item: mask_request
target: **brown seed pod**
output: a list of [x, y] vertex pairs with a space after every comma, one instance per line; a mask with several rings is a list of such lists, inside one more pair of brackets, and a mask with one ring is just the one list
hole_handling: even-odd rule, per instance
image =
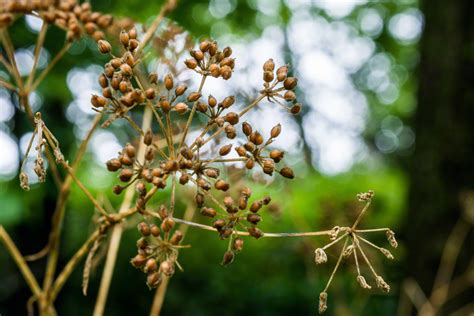
[[148, 77], [148, 81], [152, 84], [156, 84], [158, 81], [158, 76], [155, 72], [151, 72], [153, 73], [150, 73]]
[[182, 102], [175, 104], [175, 109], [177, 113], [182, 114], [186, 113], [188, 109], [188, 108], [187, 104], [186, 104]]
[[166, 217], [161, 224], [161, 230], [166, 233], [170, 231], [174, 226], [175, 225], [175, 221], [171, 218], [170, 217]]
[[151, 258], [147, 260], [144, 268], [144, 272], [148, 273], [152, 272], [157, 271], [158, 267], [156, 260], [153, 258]]
[[261, 216], [257, 214], [251, 213], [252, 214], [248, 214], [246, 220], [247, 218], [247, 221], [253, 224], [256, 224], [261, 221]]
[[272, 150], [269, 155], [272, 160], [276, 163], [277, 163], [282, 160], [284, 156], [284, 152], [283, 152], [279, 150]]
[[203, 189], [203, 190], [208, 191], [211, 189], [211, 186], [209, 182], [203, 178], [199, 178], [198, 180], [197, 178], [197, 182], [196, 180], [198, 186]]
[[135, 157], [136, 153], [136, 150], [134, 146], [133, 146], [129, 143], [128, 143], [124, 146], [123, 150], [123, 154], [127, 155], [132, 158]]
[[141, 182], [137, 182], [137, 185], [136, 183], [135, 188], [140, 197], [144, 197], [146, 195], [147, 191], [145, 184], [146, 183]]
[[293, 91], [289, 90], [285, 92], [284, 96], [283, 96], [285, 100], [290, 102], [291, 101], [292, 101], [296, 100], [296, 95]]
[[205, 40], [206, 41], [202, 41], [199, 45], [199, 49], [202, 51], [200, 52], [207, 52], [211, 44], [209, 41]]
[[122, 71], [122, 74], [128, 77], [132, 76], [133, 72], [131, 66], [126, 63], [125, 63], [120, 66], [120, 70]]
[[131, 259], [131, 263], [134, 267], [139, 268], [143, 267], [145, 264], [147, 260], [145, 255], [143, 254], [138, 254], [133, 258]]
[[170, 239], [170, 243], [173, 245], [178, 245], [180, 243], [184, 236], [182, 232], [178, 230], [176, 230]]
[[230, 185], [223, 180], [221, 179], [220, 179], [216, 181], [214, 186], [217, 190], [224, 191], [224, 192], [228, 190], [230, 186]]
[[234, 139], [236, 136], [236, 132], [234, 126], [230, 124], [227, 124], [224, 129], [226, 134], [227, 138], [232, 139]]
[[271, 131], [271, 138], [276, 138], [280, 135], [281, 131], [281, 124], [278, 124], [272, 128]]
[[195, 199], [197, 207], [202, 207], [204, 203], [204, 195], [200, 193], [198, 193], [195, 195]]
[[245, 241], [241, 238], [237, 238], [233, 241], [232, 245], [232, 249], [237, 252], [241, 252], [243, 248], [244, 242]]
[[294, 177], [294, 173], [292, 169], [288, 167], [285, 167], [280, 170], [280, 174], [284, 177], [291, 179], [295, 178]]
[[98, 48], [101, 53], [105, 54], [110, 53], [112, 48], [110, 43], [107, 41], [103, 40], [99, 40], [98, 43]]
[[145, 154], [145, 160], [150, 161], [152, 161], [154, 159], [155, 155], [155, 149], [151, 146], [147, 148]]
[[113, 188], [113, 192], [118, 195], [122, 192], [124, 188], [119, 185], [115, 185]]
[[140, 222], [137, 226], [137, 228], [141, 234], [142, 236], [146, 237], [150, 235], [151, 233], [150, 226], [145, 222]]
[[201, 96], [202, 95], [198, 92], [192, 92], [192, 93], [188, 95], [187, 100], [189, 102], [194, 102], [198, 100]]
[[280, 67], [277, 70], [277, 79], [279, 82], [283, 81], [287, 78], [288, 70], [288, 66], [285, 65]]
[[184, 94], [187, 89], [187, 86], [183, 84], [182, 85], [178, 85], [175, 90], [175, 94], [176, 96], [180, 96]]
[[264, 63], [263, 68], [264, 71], [269, 71], [273, 72], [275, 68], [275, 64], [273, 60], [273, 59], [269, 58], [271, 59], [269, 59]]
[[135, 27], [131, 28], [128, 32], [129, 38], [132, 39], [136, 39], [137, 37], [137, 31]]
[[111, 159], [106, 162], [107, 169], [112, 172], [114, 172], [118, 170], [122, 167], [122, 164], [119, 159]]
[[226, 80], [230, 79], [232, 75], [232, 71], [231, 67], [227, 66], [224, 66], [220, 68], [220, 74], [224, 80]]
[[107, 77], [103, 74], [101, 74], [98, 81], [101, 87], [104, 88], [108, 87], [108, 81]]
[[211, 75], [212, 76], [216, 78], [220, 76], [221, 74], [221, 70], [219, 66], [220, 65], [215, 64], [211, 64], [209, 67], [209, 72]]
[[152, 144], [153, 138], [153, 134], [151, 130], [152, 129], [148, 129], [145, 134], [144, 139], [144, 144], [148, 146]]
[[228, 112], [225, 117], [225, 121], [231, 124], [232, 125], [236, 125], [239, 121], [239, 115], [237, 113], [233, 112]]
[[129, 49], [130, 51], [134, 51], [139, 45], [139, 44], [138, 40], [134, 39], [130, 39], [129, 44]]
[[174, 84], [173, 78], [171, 74], [167, 74], [164, 79], [165, 88], [168, 90], [171, 90], [173, 88]]
[[151, 235], [153, 235], [155, 237], [161, 236], [160, 235], [161, 232], [160, 229], [157, 225], [153, 224], [151, 226], [150, 224], [150, 229]]
[[220, 230], [224, 227], [226, 223], [225, 224], [225, 220], [221, 219], [218, 219], [213, 222], [213, 227], [219, 231]]
[[204, 113], [206, 113], [208, 108], [208, 105], [200, 101], [197, 101], [196, 108], [197, 111]]
[[219, 155], [224, 156], [230, 153], [231, 150], [233, 145], [231, 144], [227, 144], [220, 148], [219, 153]]
[[186, 185], [184, 184], [188, 183], [189, 179], [189, 175], [186, 173], [182, 173], [179, 179], [179, 183], [182, 185]]
[[296, 114], [300, 113], [302, 107], [300, 103], [297, 103], [293, 105], [290, 110], [291, 113], [296, 115]]
[[119, 179], [123, 182], [128, 182], [131, 178], [133, 175], [133, 171], [130, 169], [122, 169], [122, 170], [119, 175]]
[[212, 218], [216, 216], [217, 212], [213, 208], [203, 207], [200, 212], [203, 216], [211, 217]]
[[152, 88], [148, 88], [145, 92], [146, 98], [150, 100], [154, 99], [156, 95], [155, 92], [156, 91]]
[[288, 90], [293, 90], [297, 85], [297, 78], [293, 77], [289, 77], [285, 79], [283, 83], [284, 88]]
[[225, 98], [220, 105], [222, 106], [222, 108], [226, 109], [233, 105], [235, 102], [235, 96], [229, 96]]
[[162, 280], [161, 274], [158, 272], [154, 272], [147, 275], [147, 285], [151, 288], [156, 288], [161, 284]]
[[256, 201], [252, 203], [250, 209], [251, 212], [256, 213], [260, 210], [263, 204], [262, 201]]
[[255, 227], [250, 227], [246, 230], [249, 232], [249, 235], [257, 239], [261, 238], [264, 234], [261, 230]]
[[129, 44], [130, 37], [128, 33], [128, 32], [122, 29], [120, 35], [120, 41], [125, 48], [127, 48]]
[[224, 253], [223, 259], [221, 264], [224, 266], [226, 266], [232, 263], [235, 257], [235, 255], [233, 251], [228, 251]]
[[92, 95], [91, 100], [91, 104], [95, 107], [99, 108], [103, 107], [107, 104], [107, 100], [104, 98], [100, 96], [96, 95]]
[[174, 273], [174, 265], [171, 261], [167, 260], [164, 260], [160, 265], [160, 270], [164, 275], [169, 276], [173, 275]]
[[112, 99], [113, 95], [112, 91], [109, 87], [105, 87], [107, 88], [102, 89], [102, 94], [105, 98]]
[[110, 61], [110, 64], [114, 69], [118, 69], [122, 64], [122, 60], [119, 58], [114, 58]]
[[215, 168], [206, 168], [204, 172], [206, 175], [207, 176], [212, 178], [216, 178], [218, 177], [220, 173], [219, 169]]
[[264, 71], [263, 76], [263, 80], [268, 83], [273, 81], [274, 77], [274, 73], [271, 71]]
[[254, 163], [255, 164], [253, 159], [251, 158], [250, 158], [246, 161], [245, 166], [246, 168], [250, 170], [251, 169], [254, 167]]
[[209, 106], [213, 108], [214, 107], [217, 105], [217, 101], [216, 98], [211, 95], [209, 95], [208, 100], [208, 102]]
[[223, 55], [226, 57], [228, 57], [232, 55], [232, 51], [231, 47], [225, 47], [223, 50]]
[[168, 100], [164, 100], [160, 101], [159, 105], [162, 110], [166, 115], [167, 112], [168, 114], [171, 109], [171, 105], [169, 101]]

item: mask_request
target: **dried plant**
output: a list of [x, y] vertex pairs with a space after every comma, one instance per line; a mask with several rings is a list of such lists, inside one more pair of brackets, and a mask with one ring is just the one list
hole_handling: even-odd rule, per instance
[[[229, 265], [243, 248], [244, 238], [329, 236], [331, 242], [315, 250], [315, 261], [317, 265], [327, 261], [325, 250], [339, 242], [344, 243], [335, 267], [324, 290], [320, 295], [319, 313], [327, 309], [327, 290], [342, 260], [354, 255], [357, 271], [357, 282], [364, 288], [371, 288], [360, 272], [358, 253], [372, 272], [377, 286], [387, 293], [390, 288], [375, 271], [361, 245], [367, 245], [381, 252], [389, 259], [393, 259], [391, 253], [363, 237], [364, 233], [385, 232], [391, 245], [397, 247], [393, 232], [389, 228], [358, 229], [358, 223], [369, 207], [374, 192], [358, 194], [358, 199], [367, 202], [352, 227], [338, 227], [324, 231], [293, 233], [268, 233], [257, 228], [262, 216], [260, 210], [271, 203], [271, 197], [253, 197], [250, 188], [235, 179], [224, 177], [224, 169], [239, 162], [244, 170], [258, 169], [269, 177], [276, 173], [289, 180], [295, 177], [293, 170], [283, 163], [284, 151], [270, 148], [280, 135], [282, 127], [279, 123], [268, 132], [245, 121], [245, 115], [266, 100], [296, 115], [302, 110], [295, 93], [297, 79], [290, 76], [288, 65], [276, 66], [271, 58], [263, 64], [262, 88], [249, 104], [244, 104], [231, 95], [219, 100], [211, 95], [201, 95], [207, 78], [212, 77], [227, 80], [232, 77], [235, 63], [231, 47], [220, 48], [214, 40], [203, 40], [189, 55], [182, 66], [175, 62], [184, 51], [175, 52], [172, 58], [161, 58], [171, 72], [162, 74], [147, 71], [148, 53], [161, 52], [169, 48], [180, 30], [174, 25], [169, 26], [161, 37], [154, 35], [166, 14], [176, 6], [175, 1], [169, 0], [143, 35], [123, 21], [116, 41], [106, 41], [103, 28], [112, 32], [118, 28], [111, 16], [93, 12], [87, 2], [81, 4], [69, 1], [2, 1], [0, 20], [3, 48], [6, 55], [1, 61], [11, 78], [1, 78], [0, 85], [20, 95], [20, 104], [32, 120], [34, 130], [24, 162], [32, 150], [36, 156], [34, 170], [40, 182], [46, 181], [45, 158], [48, 162], [59, 191], [49, 243], [43, 252], [25, 258], [35, 260], [48, 255], [43, 287], [39, 285], [23, 257], [4, 229], [0, 228], [1, 238], [18, 265], [33, 293], [32, 301], [37, 301], [41, 315], [54, 314], [54, 301], [72, 272], [86, 255], [82, 292], [86, 293], [93, 259], [106, 235], [111, 237], [94, 313], [101, 316], [104, 311], [124, 224], [130, 217], [140, 217], [136, 254], [131, 260], [131, 264], [146, 274], [146, 284], [151, 288], [158, 288], [151, 314], [159, 314], [168, 280], [180, 266], [178, 258], [185, 232], [187, 226], [215, 232], [222, 238], [229, 241], [221, 265]], [[72, 163], [63, 156], [58, 139], [39, 113], [33, 115], [27, 99], [70, 46], [71, 41], [77, 40], [83, 35], [89, 35], [97, 41], [98, 51], [109, 57], [98, 80], [103, 94], [91, 96], [91, 104], [97, 114]], [[107, 128], [117, 120], [125, 120], [137, 132], [117, 155], [106, 162], [106, 168], [117, 175], [119, 182], [110, 189], [117, 195], [123, 195], [122, 203], [110, 212], [75, 175], [91, 136], [98, 127]], [[99, 214], [95, 230], [59, 273], [56, 274], [62, 222], [72, 182], [82, 190]], [[24, 14], [31, 14], [44, 20], [37, 40], [33, 69], [26, 80], [20, 76], [14, 57], [14, 48], [9, 38], [8, 27]], [[66, 31], [64, 47], [40, 75], [35, 75], [39, 54], [49, 26], [54, 24]], [[194, 188], [194, 199], [182, 219], [176, 212], [176, 198], [185, 186]], [[192, 72], [201, 79], [197, 90], [191, 92], [187, 83], [178, 82], [177, 76], [184, 69]], [[213, 221], [207, 225], [192, 221], [195, 210]], [[29, 185], [23, 162], [20, 174], [20, 186], [28, 191]], [[160, 191], [166, 188], [172, 193], [164, 202]], [[67, 174], [64, 180], [56, 166], [60, 166]], [[149, 202], [159, 200], [159, 208]]]

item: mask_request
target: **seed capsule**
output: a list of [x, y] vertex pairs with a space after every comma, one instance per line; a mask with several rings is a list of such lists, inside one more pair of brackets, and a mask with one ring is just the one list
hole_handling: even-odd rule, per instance
[[170, 260], [164, 260], [160, 265], [160, 271], [167, 276], [169, 276], [173, 275], [174, 271], [174, 264], [169, 261]]
[[184, 184], [188, 183], [189, 179], [189, 175], [186, 173], [184, 173], [180, 176], [179, 181], [181, 185], [186, 185]]
[[222, 108], [226, 109], [233, 105], [235, 102], [235, 96], [229, 96], [227, 97], [223, 100], [221, 104]]
[[202, 51], [200, 52], [204, 52], [208, 51], [208, 50], [210, 46], [210, 42], [206, 40], [200, 43], [199, 48]]
[[211, 75], [212, 76], [216, 78], [220, 76], [221, 74], [221, 70], [219, 66], [220, 65], [215, 64], [211, 64], [209, 67], [209, 72]]
[[161, 236], [160, 235], [161, 232], [160, 229], [157, 225], [153, 224], [151, 226], [150, 224], [150, 229], [151, 235], [153, 235], [155, 237]]
[[271, 59], [269, 59], [264, 63], [263, 68], [264, 71], [269, 71], [273, 72], [274, 68], [275, 70], [275, 65], [273, 59], [269, 58]]
[[190, 69], [195, 69], [198, 65], [197, 61], [193, 58], [188, 58], [190, 59], [186, 59], [184, 63], [185, 63], [186, 66]]
[[277, 70], [277, 80], [280, 82], [285, 80], [287, 76], [288, 70], [288, 66], [285, 65], [280, 67]]
[[186, 113], [188, 109], [188, 107], [185, 103], [181, 102], [175, 105], [175, 109], [177, 113], [182, 114]]
[[145, 255], [141, 254], [137, 254], [134, 258], [131, 259], [131, 263], [134, 267], [139, 268], [143, 266], [146, 262], [146, 258]]
[[180, 243], [184, 236], [182, 232], [178, 230], [176, 230], [170, 239], [170, 243], [173, 245], [178, 245]]
[[189, 102], [193, 102], [198, 100], [201, 96], [201, 94], [197, 92], [192, 92], [192, 93], [188, 95], [187, 100]]
[[273, 81], [274, 77], [274, 73], [271, 71], [265, 71], [263, 74], [263, 79], [264, 81], [269, 83], [269, 82]]
[[178, 85], [175, 90], [176, 97], [177, 96], [179, 96], [183, 95], [186, 90], [187, 90], [187, 86], [182, 84], [183, 85]]
[[288, 167], [285, 167], [280, 170], [280, 174], [284, 177], [291, 179], [295, 178], [294, 177], [294, 173], [292, 169]]
[[133, 175], [133, 171], [130, 169], [122, 169], [121, 173], [120, 171], [119, 179], [123, 182], [128, 182], [131, 178]]
[[281, 124], [278, 124], [272, 128], [271, 131], [271, 137], [274, 138], [278, 137], [280, 135], [281, 131]]
[[124, 30], [121, 30], [120, 37], [120, 41], [125, 48], [128, 47], [130, 38], [128, 33]]
[[211, 218], [215, 217], [217, 213], [216, 213], [215, 209], [206, 207], [204, 207], [202, 208], [200, 213], [204, 216], [211, 217]]
[[118, 170], [122, 167], [122, 164], [119, 159], [112, 159], [108, 161], [107, 160], [106, 165], [108, 170], [112, 172], [114, 172]]
[[256, 214], [251, 213], [253, 214], [248, 214], [247, 217], [247, 221], [253, 224], [256, 224], [261, 221], [261, 219], [260, 215]]
[[299, 103], [295, 103], [297, 104], [293, 105], [293, 107], [291, 107], [290, 111], [291, 113], [296, 115], [296, 114], [300, 113], [301, 109], [301, 104]]
[[98, 48], [101, 53], [106, 54], [111, 52], [111, 44], [108, 42], [104, 40], [99, 40], [98, 43]]
[[147, 275], [147, 285], [151, 288], [156, 288], [161, 284], [162, 280], [161, 274], [158, 272], [154, 272]]
[[249, 235], [257, 239], [261, 238], [264, 234], [261, 230], [255, 227], [250, 227], [246, 230], [249, 232]]
[[289, 101], [294, 101], [296, 98], [296, 94], [292, 91], [290, 90], [285, 92], [284, 97], [285, 100], [291, 102]]
[[232, 251], [228, 251], [224, 253], [223, 260], [221, 264], [224, 266], [226, 266], [232, 263], [235, 257], [235, 255]]
[[233, 125], [237, 124], [239, 121], [239, 117], [237, 113], [233, 112], [228, 112], [225, 117], [225, 121]]
[[165, 77], [164, 81], [165, 87], [167, 90], [171, 90], [173, 88], [174, 84], [173, 78], [171, 74], [167, 74]]
[[288, 90], [293, 90], [297, 85], [297, 78], [293, 77], [289, 77], [285, 79], [283, 83], [284, 88]]
[[104, 98], [97, 95], [92, 95], [91, 99], [91, 103], [93, 106], [98, 108], [103, 107], [107, 104], [107, 100]]
[[244, 240], [241, 238], [236, 238], [233, 243], [232, 245], [232, 249], [237, 252], [238, 252], [242, 251], [244, 243]]
[[230, 153], [230, 152], [232, 148], [232, 144], [228, 144], [220, 148], [219, 153], [219, 155], [224, 156]]
[[225, 180], [220, 179], [215, 182], [215, 188], [218, 190], [224, 191], [224, 192], [228, 190], [229, 188], [229, 184], [224, 181]]

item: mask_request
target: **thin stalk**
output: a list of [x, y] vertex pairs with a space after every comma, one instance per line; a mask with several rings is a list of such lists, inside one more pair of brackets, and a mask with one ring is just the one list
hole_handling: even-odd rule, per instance
[[46, 76], [69, 49], [71, 47], [72, 43], [68, 42], [63, 47], [55, 56], [48, 65], [33, 82], [28, 90], [29, 91], [35, 91], [40, 83], [43, 81]]
[[341, 262], [343, 257], [343, 254], [345, 250], [347, 245], [348, 239], [345, 240], [345, 241], [342, 249], [337, 262], [327, 283], [325, 288], [324, 288], [323, 292], [326, 292], [330, 285], [334, 277], [335, 273], [336, 273]]
[[41, 299], [43, 295], [40, 287], [35, 277], [31, 271], [23, 257], [13, 241], [10, 237], [6, 230], [4, 229], [3, 225], [0, 225], [0, 238], [7, 250], [10, 254], [14, 260], [19, 269], [22, 274], [35, 297]]
[[43, 20], [42, 24], [41, 29], [37, 38], [37, 40], [34, 53], [34, 60], [32, 69], [27, 79], [26, 86], [26, 88], [28, 91], [34, 78], [38, 63], [40, 55], [41, 49], [43, 46], [47, 31], [48, 26], [47, 22]]
[[[99, 290], [93, 314], [95, 316], [100, 316], [104, 314], [105, 307], [112, 278], [117, 258], [117, 255], [120, 244], [123, 231], [123, 225], [119, 223], [113, 227], [108, 251]], [[133, 186], [131, 186], [126, 189], [124, 198], [119, 210], [119, 214], [125, 212], [129, 209], [135, 194], [135, 190]], [[147, 130], [150, 128], [152, 119], [152, 111], [150, 107], [146, 107], [144, 113], [142, 124], [142, 130]], [[141, 136], [137, 156], [139, 160], [143, 161], [146, 147], [143, 141], [144, 136]]]
[[366, 204], [362, 210], [359, 214], [351, 229], [354, 230], [357, 226], [362, 217], [365, 213], [369, 207], [371, 203], [371, 200], [368, 200]]

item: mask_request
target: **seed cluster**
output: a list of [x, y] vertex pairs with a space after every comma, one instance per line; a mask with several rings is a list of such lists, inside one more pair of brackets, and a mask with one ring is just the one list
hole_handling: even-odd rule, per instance
[[92, 11], [90, 3], [88, 2], [79, 3], [75, 0], [24, 0], [20, 1], [14, 0], [0, 0], [0, 27], [5, 27], [11, 24], [15, 18], [15, 14], [33, 14], [38, 16], [47, 23], [56, 25], [66, 31], [66, 37], [69, 42], [80, 38], [83, 34], [87, 34], [91, 36], [97, 41], [104, 38], [104, 30], [111, 26], [114, 18], [110, 15]]
[[[352, 227], [335, 227], [329, 232], [330, 242], [323, 247], [315, 249], [315, 253], [314, 262], [318, 265], [328, 262], [328, 259], [325, 250], [338, 243], [344, 241], [344, 243], [335, 267], [329, 280], [324, 290], [320, 293], [319, 300], [319, 305], [318, 309], [320, 314], [324, 313], [327, 309], [327, 292], [332, 280], [342, 261], [353, 257], [356, 265], [357, 273], [356, 281], [363, 289], [371, 289], [371, 287], [361, 273], [361, 269], [359, 263], [361, 256], [373, 275], [377, 287], [388, 294], [390, 287], [380, 275], [375, 270], [366, 253], [362, 244], [366, 245], [381, 252], [387, 259], [395, 259], [389, 250], [376, 245], [362, 236], [367, 233], [382, 232], [386, 233], [388, 241], [392, 247], [396, 248], [398, 244], [395, 238], [395, 233], [391, 230], [387, 228], [363, 229], [356, 229], [359, 221], [368, 208], [375, 193], [371, 190], [367, 192], [357, 194], [358, 200], [367, 203], [359, 215]], [[344, 233], [340, 236], [337, 236], [341, 233]]]

